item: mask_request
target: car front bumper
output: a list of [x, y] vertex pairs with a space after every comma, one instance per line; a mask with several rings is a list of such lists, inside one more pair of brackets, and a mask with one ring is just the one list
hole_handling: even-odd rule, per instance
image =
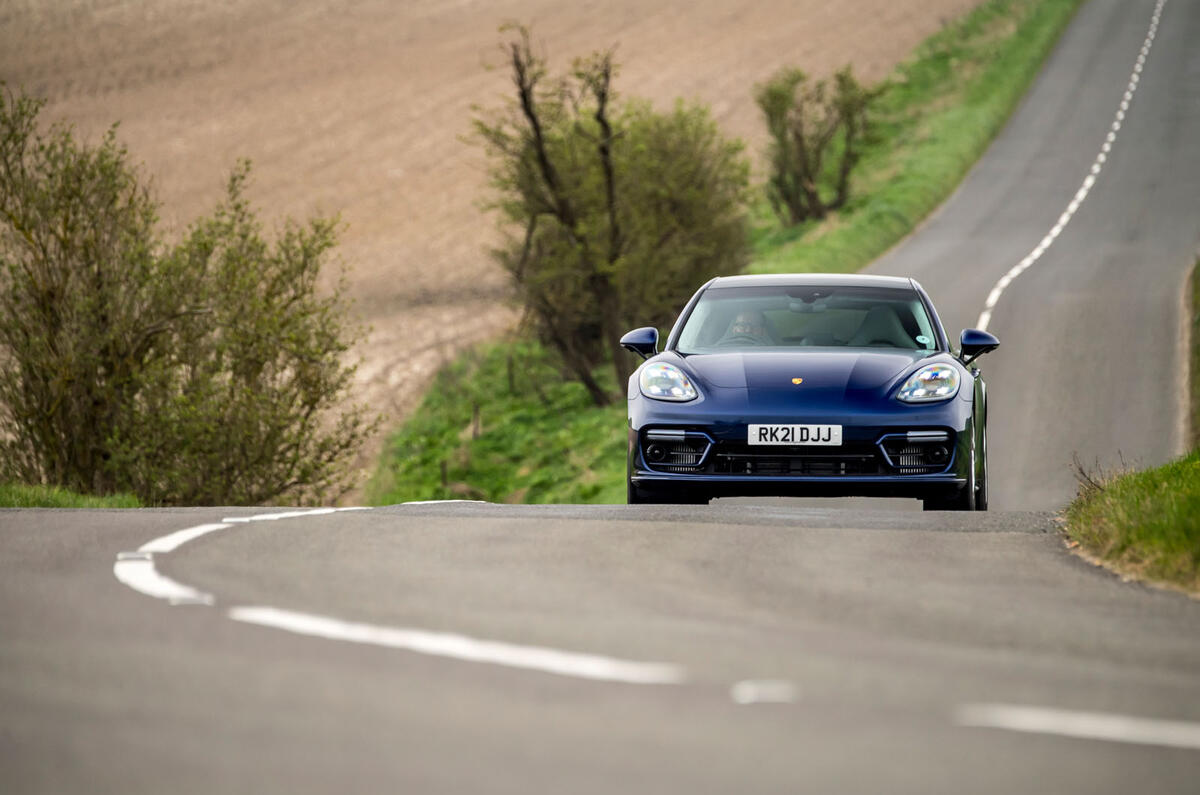
[[[943, 497], [958, 491], [968, 482], [973, 459], [971, 401], [955, 399], [942, 404], [909, 407], [893, 412], [843, 414], [806, 412], [801, 418], [795, 416], [730, 414], [726, 416], [705, 415], [706, 422], [696, 422], [698, 414], [687, 407], [643, 400], [631, 401], [628, 453], [628, 471], [631, 484], [646, 491], [687, 492], [708, 497], [741, 496], [816, 496]], [[750, 423], [790, 423], [841, 424], [844, 438], [840, 446], [758, 446], [746, 442]]]

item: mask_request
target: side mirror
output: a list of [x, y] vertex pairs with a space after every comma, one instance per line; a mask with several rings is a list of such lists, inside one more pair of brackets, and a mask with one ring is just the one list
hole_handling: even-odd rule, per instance
[[620, 345], [624, 348], [638, 354], [644, 359], [657, 354], [658, 332], [655, 327], [642, 327], [626, 333], [620, 340]]
[[964, 364], [968, 364], [975, 359], [984, 354], [994, 350], [999, 347], [999, 340], [992, 334], [976, 329], [966, 329], [961, 332], [960, 338], [961, 356]]

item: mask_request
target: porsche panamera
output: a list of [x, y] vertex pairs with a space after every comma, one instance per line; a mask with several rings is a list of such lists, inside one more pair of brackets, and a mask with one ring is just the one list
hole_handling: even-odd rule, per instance
[[645, 358], [628, 384], [627, 494], [629, 503], [703, 503], [725, 496], [880, 496], [920, 498], [926, 510], [987, 510], [987, 391], [975, 359], [999, 346], [997, 338], [981, 330], [964, 329], [954, 350], [925, 290], [913, 279], [875, 276], [809, 274], [719, 277], [702, 286], [685, 306], [660, 352], [658, 331], [650, 326], [633, 330], [621, 338], [621, 345]]

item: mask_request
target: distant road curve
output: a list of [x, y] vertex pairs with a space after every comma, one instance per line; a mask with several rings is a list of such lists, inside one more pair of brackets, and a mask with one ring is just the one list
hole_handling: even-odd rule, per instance
[[870, 272], [914, 276], [928, 289], [954, 333], [983, 319], [1003, 346], [980, 362], [990, 386], [991, 503], [994, 509], [1056, 509], [1074, 496], [1073, 455], [1089, 466], [1155, 465], [1181, 453], [1185, 446], [1184, 369], [1186, 365], [1183, 287], [1200, 245], [1200, 50], [1200, 3], [1179, 0], [1163, 3], [1095, 0], [1084, 5], [1013, 118], [950, 201], [914, 235], [871, 267]]

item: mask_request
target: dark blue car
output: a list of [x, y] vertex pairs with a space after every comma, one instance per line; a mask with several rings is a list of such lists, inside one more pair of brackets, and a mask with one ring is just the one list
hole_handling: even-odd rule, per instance
[[773, 275], [717, 278], [704, 285], [688, 302], [659, 353], [657, 329], [645, 327], [627, 333], [620, 344], [646, 358], [629, 382], [628, 502], [633, 503], [703, 503], [722, 496], [902, 496], [922, 499], [926, 510], [987, 510], [986, 386], [972, 361], [1000, 344], [994, 336], [971, 328], [962, 332], [959, 352], [953, 351], [930, 299], [920, 285], [911, 279], [853, 275]]

